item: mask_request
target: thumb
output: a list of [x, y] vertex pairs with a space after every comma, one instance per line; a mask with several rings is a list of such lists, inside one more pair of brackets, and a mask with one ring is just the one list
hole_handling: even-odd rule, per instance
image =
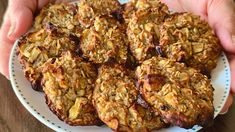
[[0, 73], [1, 73], [9, 79], [8, 65], [9, 57], [9, 56], [13, 42], [14, 41], [9, 40], [6, 36], [6, 34], [9, 30], [10, 26], [10, 21], [9, 17], [5, 17], [0, 31], [0, 51], [1, 55], [0, 64]]
[[17, 38], [24, 33], [29, 29], [32, 23], [33, 17], [33, 9], [36, 9], [36, 5], [33, 1], [19, 0], [9, 0], [9, 5], [5, 15], [4, 20], [2, 26], [0, 30], [0, 51], [1, 55], [0, 64], [0, 72], [8, 78], [9, 78], [8, 65], [10, 52], [12, 47], [12, 45]]
[[220, 114], [226, 114], [228, 111], [230, 107], [233, 103], [233, 95], [230, 93], [227, 99], [225, 104], [220, 112]]
[[33, 19], [33, 13], [31, 9], [26, 7], [27, 6], [21, 6], [17, 7], [18, 6], [14, 7], [10, 7], [9, 11], [10, 23], [10, 27], [6, 37], [11, 40], [14, 41], [18, 38], [23, 34], [28, 31], [29, 28], [31, 27]]
[[0, 44], [1, 62], [0, 60], [0, 73], [2, 73], [5, 77], [9, 79], [9, 69], [8, 71], [9, 65], [8, 67], [9, 62], [9, 58], [12, 46], [11, 42], [10, 44], [8, 40], [4, 40], [3, 38], [0, 38], [1, 43]]
[[229, 59], [231, 74], [231, 90], [233, 95], [235, 95], [235, 55], [231, 55], [227, 57], [229, 57]]
[[235, 11], [235, 5], [233, 0], [211, 0], [211, 2], [208, 2], [207, 8], [208, 16], [208, 21], [215, 31], [220, 40], [223, 47], [227, 52], [235, 53]]

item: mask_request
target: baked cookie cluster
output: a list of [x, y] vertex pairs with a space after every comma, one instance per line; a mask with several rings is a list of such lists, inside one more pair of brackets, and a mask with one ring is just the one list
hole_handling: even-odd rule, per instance
[[43, 91], [46, 99], [46, 103], [51, 111], [60, 119], [70, 125], [79, 126], [101, 125], [105, 124], [114, 131], [142, 132], [156, 130], [174, 125], [184, 128], [190, 128], [195, 125], [207, 126], [213, 119], [214, 114], [213, 99], [213, 88], [208, 77], [210, 73], [216, 66], [217, 60], [222, 50], [218, 39], [207, 23], [191, 13], [171, 13], [166, 5], [157, 0], [133, 0], [122, 5], [118, 0], [82, 0], [77, 3], [70, 3], [50, 4], [43, 8], [36, 17], [31, 31], [20, 38], [18, 45], [17, 54], [26, 77], [32, 85], [35, 90]]

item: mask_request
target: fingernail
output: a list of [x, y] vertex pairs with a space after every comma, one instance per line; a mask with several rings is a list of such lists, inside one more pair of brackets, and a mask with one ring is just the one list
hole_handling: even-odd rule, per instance
[[11, 24], [11, 25], [8, 32], [8, 37], [10, 38], [12, 35], [15, 29], [15, 24]]
[[235, 35], [232, 35], [232, 42], [235, 47]]
[[224, 115], [228, 113], [228, 109], [223, 112], [220, 112], [219, 115]]

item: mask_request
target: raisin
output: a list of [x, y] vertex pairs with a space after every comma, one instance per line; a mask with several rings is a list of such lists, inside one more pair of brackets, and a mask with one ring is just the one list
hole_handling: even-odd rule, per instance
[[168, 105], [162, 105], [161, 104], [160, 109], [164, 111], [168, 111], [170, 109]]
[[41, 83], [38, 79], [34, 84], [32, 83], [31, 85], [33, 90], [34, 89], [35, 91], [42, 92], [43, 92], [42, 85], [41, 87]]

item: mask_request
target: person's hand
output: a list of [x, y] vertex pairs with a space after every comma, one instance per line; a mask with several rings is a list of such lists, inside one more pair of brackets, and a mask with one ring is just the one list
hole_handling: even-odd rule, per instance
[[160, 0], [170, 6], [168, 7], [174, 11], [181, 12], [191, 12], [197, 15], [199, 15], [204, 19], [208, 21], [211, 27], [212, 27], [219, 38], [224, 49], [229, 57], [229, 61], [230, 65], [232, 78], [231, 79], [231, 92], [224, 107], [221, 112], [222, 113], [223, 113], [227, 112], [233, 101], [233, 95], [235, 92], [235, 4], [233, 0]]
[[36, 10], [41, 8], [50, 1], [48, 0], [9, 0], [8, 7], [3, 19], [3, 22], [0, 31], [0, 57], [1, 55], [0, 62], [0, 73], [1, 73], [8, 78], [9, 78], [8, 67], [9, 57], [14, 41], [27, 31], [31, 27], [33, 19], [33, 15]]

